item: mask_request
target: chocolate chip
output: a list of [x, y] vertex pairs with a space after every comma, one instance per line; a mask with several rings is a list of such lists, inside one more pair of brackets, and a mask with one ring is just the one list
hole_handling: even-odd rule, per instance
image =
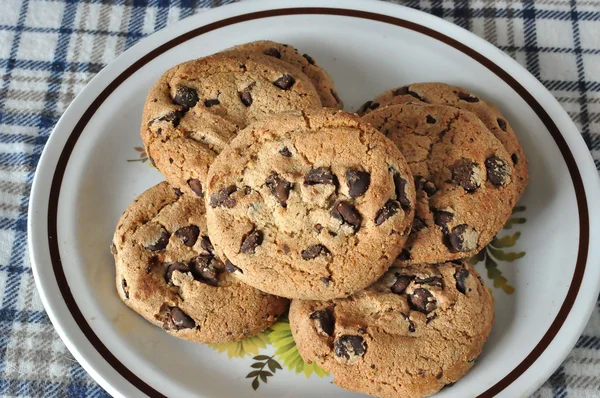
[[399, 211], [400, 205], [398, 201], [392, 200], [388, 200], [385, 204], [376, 214], [374, 222], [378, 226], [382, 224], [391, 217]]
[[122, 279], [121, 284], [122, 290], [124, 295], [126, 299], [129, 299], [129, 292], [127, 287], [127, 283], [125, 279]]
[[404, 95], [408, 95], [408, 86], [402, 86], [404, 87], [400, 87], [392, 91], [392, 95], [395, 97], [396, 96]]
[[428, 324], [432, 321], [438, 317], [437, 313], [433, 313], [433, 314], [427, 316], [426, 320], [426, 324]]
[[329, 279], [331, 278], [325, 277], [321, 277], [320, 280], [326, 285], [324, 286], [329, 286], [331, 280]]
[[242, 244], [240, 249], [242, 253], [253, 254], [256, 248], [262, 244], [263, 240], [263, 235], [262, 231], [258, 230], [252, 230], [243, 240]]
[[446, 210], [442, 210], [432, 209], [433, 213], [434, 223], [442, 228], [443, 233], [448, 233], [448, 224], [450, 224], [453, 220], [453, 216], [455, 215], [451, 212]]
[[244, 105], [245, 107], [249, 107], [253, 104], [253, 99], [251, 93], [251, 87], [249, 86], [242, 90], [243, 91], [238, 92], [239, 97], [241, 101]]
[[287, 244], [283, 244], [282, 248], [285, 254], [289, 254], [291, 250], [290, 248]]
[[335, 175], [333, 175], [329, 169], [324, 167], [320, 167], [315, 169], [310, 170], [306, 175], [304, 179], [304, 185], [327, 184], [332, 184], [337, 185], [337, 179]]
[[302, 57], [304, 57], [306, 59], [309, 64], [314, 65], [316, 64], [313, 58], [307, 54], [303, 54]]
[[397, 89], [392, 92], [393, 96], [405, 95], [409, 95], [423, 102], [429, 102], [425, 100], [425, 99], [415, 92], [410, 90], [408, 85]]
[[338, 94], [335, 90], [331, 89], [330, 90], [332, 96], [333, 96], [337, 103], [340, 103], [341, 102]]
[[230, 273], [232, 273], [239, 272], [243, 274], [243, 270], [235, 265], [228, 259], [225, 262], [225, 269]]
[[217, 99], [206, 99], [204, 103], [205, 107], [209, 108], [220, 104], [220, 101]]
[[324, 246], [320, 244], [316, 244], [316, 245], [311, 246], [301, 252], [301, 258], [304, 260], [310, 260], [315, 258], [321, 255], [326, 256], [330, 253], [328, 249]]
[[476, 230], [466, 224], [462, 224], [453, 228], [449, 236], [449, 241], [451, 248], [459, 252], [469, 252], [476, 249], [478, 240], [478, 234]]
[[458, 291], [464, 294], [466, 294], [466, 284], [465, 286], [466, 279], [469, 275], [469, 271], [468, 270], [464, 268], [460, 268], [455, 272], [454, 277], [456, 281], [456, 287]]
[[365, 114], [367, 111], [376, 109], [381, 105], [377, 102], [371, 101], [366, 101], [356, 112], [357, 114], [361, 116]]
[[269, 188], [271, 192], [277, 199], [282, 207], [285, 208], [287, 207], [287, 201], [289, 197], [290, 192], [293, 186], [291, 183], [280, 176], [274, 172], [267, 178], [266, 183], [267, 187]]
[[351, 335], [342, 335], [335, 341], [334, 346], [334, 354], [337, 358], [346, 360], [348, 361], [356, 358], [364, 356], [366, 349], [366, 345], [363, 338], [359, 336]]
[[310, 319], [315, 321], [318, 326], [318, 330], [319, 330], [332, 337], [334, 330], [335, 322], [333, 314], [330, 309], [324, 309], [317, 311], [313, 312], [309, 317]]
[[339, 201], [332, 209], [331, 213], [334, 218], [352, 226], [356, 232], [360, 227], [362, 218], [360, 214], [353, 205], [348, 202], [344, 201]]
[[360, 327], [357, 329], [358, 333], [362, 334], [366, 334], [366, 330], [364, 328]]
[[170, 234], [168, 231], [161, 227], [161, 231], [160, 234], [153, 243], [150, 244], [145, 246], [147, 250], [154, 251], [160, 251], [166, 248], [168, 244], [170, 236]]
[[504, 119], [500, 118], [497, 118], [497, 123], [501, 130], [502, 130], [506, 132], [507, 130], [507, 123]]
[[411, 257], [410, 252], [408, 249], [404, 248], [398, 256], [397, 259], [400, 261], [406, 261], [410, 260]]
[[400, 275], [391, 287], [391, 291], [396, 294], [400, 294], [404, 293], [406, 289], [412, 281], [413, 277], [405, 275]]
[[489, 156], [485, 161], [485, 165], [487, 173], [487, 178], [493, 185], [498, 186], [503, 186], [507, 182], [510, 171], [509, 167], [505, 161], [495, 156]]
[[430, 292], [429, 290], [422, 288], [416, 288], [412, 294], [408, 296], [408, 300], [409, 304], [414, 310], [427, 314], [431, 312], [437, 308], [437, 302], [434, 296]]
[[517, 155], [513, 153], [511, 156], [511, 158], [513, 162], [515, 165], [518, 164], [519, 159]]
[[410, 233], [415, 233], [420, 231], [427, 227], [425, 223], [421, 218], [415, 217], [413, 221], [412, 227]]
[[168, 266], [165, 273], [165, 280], [168, 284], [170, 282], [174, 271], [178, 271], [182, 273], [184, 273], [189, 272], [189, 268], [184, 264], [180, 262], [175, 262], [168, 265]]
[[270, 48], [266, 50], [262, 53], [268, 56], [271, 56], [276, 58], [281, 59], [281, 55], [280, 51], [276, 48]]
[[393, 177], [395, 188], [396, 198], [400, 203], [403, 209], [408, 210], [411, 206], [411, 202], [406, 192], [406, 186], [408, 182], [403, 178], [402, 178], [398, 172], [394, 172]]
[[469, 93], [458, 92], [457, 94], [458, 98], [464, 101], [472, 103], [475, 103], [481, 101], [477, 97]]
[[212, 286], [218, 286], [218, 276], [223, 270], [216, 266], [219, 265], [220, 261], [215, 259], [213, 256], [203, 254], [196, 257], [189, 264], [191, 273], [194, 277], [194, 279]]
[[414, 322], [411, 320], [410, 319], [407, 315], [403, 314], [402, 313], [404, 320], [406, 320], [408, 323], [408, 329], [409, 333], [414, 333], [416, 330]]
[[434, 183], [425, 179], [424, 177], [420, 176], [416, 176], [414, 180], [416, 190], [423, 190], [428, 196], [432, 196], [433, 195], [437, 192], [437, 188]]
[[294, 85], [295, 81], [294, 77], [293, 76], [289, 74], [285, 74], [273, 82], [274, 85], [279, 88], [283, 90], [288, 90]]
[[196, 89], [184, 86], [178, 86], [176, 90], [176, 94], [173, 100], [176, 104], [190, 108], [196, 105], [199, 99]]
[[231, 185], [221, 189], [220, 191], [212, 195], [211, 194], [210, 203], [213, 208], [219, 207], [219, 206], [227, 208], [231, 208], [235, 207], [236, 203], [237, 203], [235, 199], [230, 197], [230, 195], [237, 191], [237, 187], [235, 185]]
[[434, 286], [441, 288], [443, 287], [443, 281], [440, 277], [436, 276], [430, 276], [432, 277], [420, 278], [416, 277], [414, 281], [416, 285], [417, 284], [423, 285], [424, 284]]
[[468, 192], [472, 192], [480, 187], [480, 183], [477, 179], [477, 174], [478, 166], [475, 162], [464, 159], [457, 162], [452, 169], [452, 178], [456, 183], [464, 188]]
[[[178, 188], [173, 188], [175, 195], [179, 197], [184, 194], [183, 193], [179, 188]], [[189, 181], [188, 182], [189, 184]]]
[[170, 317], [173, 324], [176, 330], [184, 329], [188, 329], [195, 328], [196, 324], [192, 318], [187, 315], [178, 307], [172, 307], [170, 311]]
[[214, 255], [214, 248], [208, 236], [202, 236], [201, 239], [201, 245], [202, 249], [203, 249], [209, 253]]
[[359, 197], [364, 194], [367, 190], [370, 184], [370, 173], [354, 169], [348, 169], [345, 174], [346, 180], [349, 190], [349, 196], [353, 198]]
[[436, 119], [432, 116], [431, 115], [427, 115], [426, 118], [426, 122], [429, 124], [435, 124], [437, 122]]
[[203, 190], [202, 183], [197, 179], [190, 179], [186, 182], [190, 188], [197, 196], [202, 197], [203, 197]]
[[152, 256], [148, 261], [145, 268], [145, 272], [148, 273], [152, 272], [153, 269], [161, 264], [163, 264], [162, 263], [161, 259], [157, 256]]
[[284, 147], [279, 150], [280, 155], [284, 156], [285, 157], [292, 157], [292, 153], [290, 151], [287, 147]]
[[321, 231], [322, 231], [324, 227], [320, 224], [316, 224], [314, 227], [314, 229], [318, 232], [316, 233], [321, 233]]
[[184, 227], [179, 229], [175, 232], [175, 236], [181, 238], [184, 244], [189, 247], [193, 247], [196, 242], [200, 232], [198, 226], [192, 225]]
[[[185, 112], [186, 111], [181, 110], [177, 110], [168, 113], [165, 115], [154, 120], [155, 121], [163, 121], [172, 123], [174, 127], [178, 126], [182, 117], [184, 116]], [[162, 130], [160, 127], [157, 131], [157, 134], [161, 134]]]

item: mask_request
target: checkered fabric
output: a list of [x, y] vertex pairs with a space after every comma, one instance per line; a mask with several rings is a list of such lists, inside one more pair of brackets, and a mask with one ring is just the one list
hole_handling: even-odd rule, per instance
[[[0, 395], [10, 397], [98, 397], [109, 395], [94, 382], [72, 357], [55, 332], [44, 310], [35, 288], [26, 245], [28, 202], [32, 180], [40, 155], [54, 125], [67, 106], [87, 82], [109, 62], [140, 39], [170, 24], [207, 8], [230, 2], [194, 0], [144, 2], [139, 0], [109, 2], [101, 0], [76, 1], [72, 0], [0, 0], [0, 197]], [[496, 45], [520, 62], [554, 94], [578, 126], [600, 170], [600, 0], [483, 0], [471, 1], [449, 0], [412, 0], [401, 3], [441, 17], [468, 29]], [[600, 304], [583, 334], [567, 359], [535, 395], [539, 397], [600, 397]]]

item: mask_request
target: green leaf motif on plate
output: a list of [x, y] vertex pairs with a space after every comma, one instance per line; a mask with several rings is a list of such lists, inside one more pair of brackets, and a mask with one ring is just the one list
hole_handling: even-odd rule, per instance
[[274, 356], [280, 361], [291, 371], [293, 371], [297, 374], [303, 372], [307, 378], [314, 373], [320, 378], [329, 374], [327, 372], [314, 363], [310, 364], [306, 363], [302, 358], [299, 353], [291, 332], [289, 321], [286, 317], [282, 317], [271, 327], [272, 331], [270, 332], [269, 337], [276, 350]]
[[[149, 159], [144, 148], [142, 147], [134, 147], [134, 148], [138, 153], [139, 151], [139, 158], [135, 159], [128, 159], [127, 162], [138, 162], [145, 163]], [[153, 167], [151, 163], [151, 162], [147, 164], [151, 167]]]
[[[251, 385], [254, 390], [258, 389], [261, 381], [266, 384], [268, 382], [268, 378], [273, 376], [277, 369], [282, 369], [281, 365], [274, 359], [274, 355], [269, 357], [265, 355], [259, 355], [252, 357], [256, 362], [251, 365], [251, 368], [258, 369], [250, 372], [245, 378], [253, 378]], [[269, 367], [270, 371], [265, 370], [265, 366]]]
[[[499, 261], [511, 263], [527, 255], [525, 251], [517, 252], [503, 250], [515, 246], [522, 233], [518, 231], [513, 234], [506, 235], [501, 237], [497, 236], [482, 250], [477, 254], [467, 259], [468, 264], [474, 265], [481, 261], [485, 261], [485, 266], [488, 278], [493, 281], [493, 286], [502, 290], [507, 294], [513, 294], [515, 289], [509, 283], [502, 273], [498, 266]], [[517, 206], [512, 210], [512, 215], [504, 225], [503, 229], [511, 229], [516, 225], [520, 225], [526, 223], [526, 218], [515, 216], [515, 214], [526, 211], [526, 206]]]
[[268, 334], [271, 331], [268, 329], [258, 335], [241, 341], [221, 344], [209, 344], [210, 347], [216, 350], [220, 353], [227, 351], [227, 354], [230, 359], [235, 357], [239, 358], [243, 358], [246, 356], [257, 355], [260, 349], [265, 349], [270, 342]]

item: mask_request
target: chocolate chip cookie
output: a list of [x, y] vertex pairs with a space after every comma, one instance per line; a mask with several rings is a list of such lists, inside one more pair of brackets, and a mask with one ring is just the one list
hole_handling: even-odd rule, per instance
[[396, 144], [405, 157], [411, 169], [417, 191], [416, 212], [410, 236], [398, 260], [402, 263], [435, 263], [472, 256], [486, 246], [501, 229], [509, 216], [518, 195], [513, 165], [509, 154], [498, 139], [494, 137], [475, 114], [457, 108], [439, 105], [421, 105], [409, 103], [379, 107], [361, 118], [381, 131]]
[[515, 133], [506, 118], [497, 107], [463, 88], [441, 83], [417, 83], [406, 86], [388, 90], [373, 100], [366, 103], [357, 112], [362, 115], [380, 107], [391, 104], [398, 104], [410, 102], [415, 103], [424, 103], [453, 106], [474, 113], [483, 123], [495, 137], [499, 139], [509, 153], [511, 160], [511, 165], [514, 170], [513, 175], [518, 193], [513, 206], [524, 191], [528, 182], [528, 161]]
[[332, 108], [343, 109], [343, 104], [335, 88], [334, 83], [328, 73], [318, 65], [315, 59], [306, 53], [302, 54], [293, 46], [264, 40], [265, 41], [257, 41], [236, 46], [229, 50], [248, 51], [253, 51], [257, 52], [280, 59], [300, 69], [310, 78], [320, 97], [323, 106]]
[[263, 293], [238, 281], [231, 273], [239, 270], [224, 259], [217, 256], [207, 235], [204, 201], [192, 194], [182, 194], [164, 182], [151, 188], [138, 197], [127, 209], [118, 222], [111, 249], [116, 263], [116, 285], [119, 296], [126, 304], [153, 324], [162, 328], [172, 335], [186, 340], [207, 343], [221, 343], [239, 340], [258, 334], [271, 325], [287, 308], [288, 300]]
[[415, 194], [413, 178], [402, 155], [393, 143], [372, 127], [349, 113], [325, 108], [318, 110], [278, 115], [252, 125], [242, 131], [216, 159], [209, 171], [207, 191], [207, 210], [208, 228], [216, 248], [241, 270], [235, 274], [242, 281], [263, 291], [289, 298], [326, 299], [346, 296], [367, 286], [381, 276], [399, 253], [409, 233], [415, 206]]
[[151, 89], [147, 98], [142, 119], [141, 134], [148, 155], [158, 169], [173, 186], [185, 192], [203, 196], [203, 187], [209, 166], [216, 156], [238, 131], [249, 123], [273, 113], [297, 109], [321, 108], [321, 101], [309, 78], [292, 65], [276, 58], [256, 52], [218, 54], [181, 64], [167, 71]]
[[290, 309], [289, 320], [294, 339], [302, 358], [309, 363], [315, 362], [334, 376], [334, 383], [342, 388], [375, 396], [412, 398], [432, 395], [445, 386], [454, 383], [468, 372], [479, 355], [490, 332], [494, 317], [492, 297], [476, 271], [470, 266], [461, 262], [449, 262], [435, 265], [417, 265], [401, 268], [392, 267], [382, 278], [368, 288], [348, 298], [329, 301], [313, 301], [293, 300]]

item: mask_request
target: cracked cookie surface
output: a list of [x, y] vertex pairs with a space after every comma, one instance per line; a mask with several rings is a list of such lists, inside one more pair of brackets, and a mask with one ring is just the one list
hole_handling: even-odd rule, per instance
[[275, 322], [287, 307], [288, 300], [263, 293], [240, 282], [230, 274], [236, 270], [227, 261], [223, 262], [215, 253], [207, 233], [204, 204], [203, 200], [192, 195], [178, 195], [172, 187], [164, 182], [151, 188], [139, 196], [125, 211], [118, 222], [111, 248], [116, 263], [116, 285], [119, 296], [127, 305], [153, 324], [162, 328], [172, 335], [186, 340], [205, 343], [221, 343], [245, 339], [261, 332]]
[[474, 114], [457, 108], [438, 105], [407, 104], [383, 106], [373, 110], [362, 117], [394, 142], [406, 158], [413, 174], [417, 195], [416, 211], [411, 232], [405, 246], [397, 260], [399, 264], [435, 263], [472, 256], [485, 247], [501, 229], [510, 215], [517, 195], [510, 156], [499, 140], [495, 138]]
[[265, 40], [261, 40], [236, 46], [228, 50], [253, 51], [257, 52], [280, 59], [302, 70], [305, 75], [309, 77], [318, 93], [323, 106], [332, 108], [343, 109], [343, 103], [338, 94], [333, 81], [327, 72], [319, 66], [315, 59], [308, 54], [304, 53], [300, 53], [297, 49], [290, 45]]
[[512, 206], [514, 206], [526, 188], [528, 181], [528, 162], [522, 147], [515, 132], [506, 118], [497, 107], [463, 88], [437, 82], [417, 83], [389, 90], [363, 105], [358, 112], [361, 116], [377, 108], [392, 104], [400, 104], [409, 102], [416, 103], [423, 103], [452, 106], [474, 113], [488, 129], [505, 147], [511, 158], [511, 165], [514, 170], [515, 185], [518, 193]]
[[241, 128], [270, 114], [296, 109], [300, 110], [321, 107], [321, 101], [310, 79], [299, 69], [279, 59], [258, 53], [247, 52], [217, 54], [178, 65], [165, 72], [149, 92], [142, 117], [141, 136], [149, 157], [169, 183], [185, 192], [202, 196], [209, 165]]
[[332, 373], [336, 385], [357, 392], [384, 397], [416, 398], [434, 394], [446, 385], [454, 383], [468, 372], [479, 355], [490, 332], [494, 317], [491, 294], [475, 270], [463, 262], [449, 262], [433, 265], [415, 265], [407, 267], [392, 267], [372, 286], [347, 298], [328, 301], [313, 301], [293, 300], [290, 309], [289, 320], [294, 339], [302, 358], [309, 363], [315, 362], [324, 369]]
[[410, 229], [415, 205], [415, 193], [412, 176], [403, 156], [393, 143], [373, 128], [349, 113], [324, 108], [319, 110], [278, 115], [244, 129], [217, 158], [209, 170], [207, 193], [207, 211], [208, 227], [217, 250], [229, 258], [241, 271], [234, 274], [243, 281], [266, 292], [290, 298], [321, 299], [344, 297], [367, 286], [381, 276], [399, 253]]

